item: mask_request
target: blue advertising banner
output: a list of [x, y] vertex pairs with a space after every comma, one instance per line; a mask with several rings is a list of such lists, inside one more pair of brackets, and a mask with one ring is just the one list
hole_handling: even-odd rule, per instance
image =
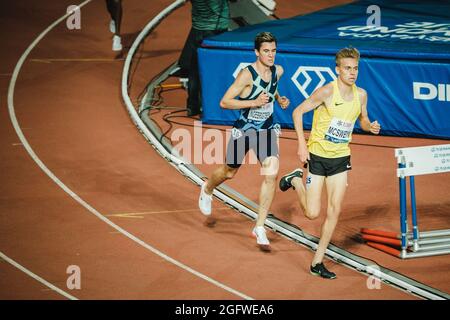
[[253, 49], [253, 41], [256, 34], [262, 31], [270, 31], [278, 38], [278, 50], [284, 52], [323, 54], [333, 54], [342, 47], [350, 45], [357, 47], [365, 57], [375, 57], [431, 60], [446, 60], [449, 64], [450, 56], [450, 0], [431, 0], [427, 1], [413, 0], [403, 1], [371, 0], [369, 1], [357, 1], [346, 5], [334, 7], [309, 14], [286, 19], [270, 21], [257, 25], [240, 28], [205, 40], [204, 45], [209, 47], [241, 49], [248, 50]]
[[[256, 58], [253, 49], [254, 36], [259, 32], [270, 31], [278, 38], [276, 63], [283, 66], [285, 73], [280, 81], [279, 92], [292, 100], [289, 109], [283, 110], [276, 104], [275, 119], [285, 127], [294, 127], [291, 115], [294, 108], [308, 97], [314, 90], [335, 78], [334, 54], [341, 48], [351, 46], [357, 48], [361, 53], [360, 70], [357, 84], [368, 92], [368, 110], [370, 119], [379, 121], [382, 126], [381, 134], [390, 135], [450, 138], [450, 0], [401, 0], [397, 1], [379, 0], [363, 0], [301, 16], [268, 22], [236, 29], [204, 40], [203, 48], [199, 49], [199, 59], [203, 99], [203, 122], [231, 125], [238, 116], [238, 111], [222, 110], [218, 103], [239, 70], [246, 64], [254, 62]], [[304, 119], [306, 129], [311, 127], [312, 111]]]
[[[382, 127], [382, 134], [404, 136], [421, 136], [443, 138], [450, 138], [450, 64], [434, 62], [419, 62], [410, 60], [378, 59], [361, 57], [357, 86], [364, 88], [368, 93], [368, 111], [370, 120], [378, 120]], [[222, 109], [219, 104], [220, 100], [241, 68], [255, 61], [256, 57], [253, 51], [226, 50], [201, 48], [199, 54], [203, 101], [203, 114], [202, 119], [203, 123], [232, 125], [238, 117], [238, 111]], [[313, 55], [293, 53], [277, 53], [276, 64], [282, 65], [285, 72], [279, 83], [279, 93], [287, 96], [291, 102], [290, 108], [283, 110], [276, 103], [274, 118], [284, 127], [293, 128], [292, 113], [295, 107], [305, 100], [317, 88], [336, 78], [334, 55]], [[304, 116], [305, 129], [311, 129], [313, 111]], [[355, 131], [359, 130], [359, 124], [356, 124]]]

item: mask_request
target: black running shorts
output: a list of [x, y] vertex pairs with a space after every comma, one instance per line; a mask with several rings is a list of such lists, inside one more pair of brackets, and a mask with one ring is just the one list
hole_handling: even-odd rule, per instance
[[261, 163], [268, 157], [273, 156], [278, 157], [279, 151], [276, 131], [272, 129], [266, 130], [266, 129], [257, 131], [255, 130], [249, 130], [245, 132], [239, 131], [235, 131], [239, 129], [233, 129], [234, 131], [228, 143], [227, 148], [226, 158], [225, 160], [227, 165], [232, 168], [238, 168], [241, 166], [244, 159], [249, 150], [252, 149], [255, 153], [259, 162]]
[[318, 156], [314, 154], [310, 153], [310, 159], [308, 162], [309, 172], [315, 175], [324, 176], [326, 177], [350, 170], [351, 168], [350, 156], [346, 156], [337, 158], [326, 158]]

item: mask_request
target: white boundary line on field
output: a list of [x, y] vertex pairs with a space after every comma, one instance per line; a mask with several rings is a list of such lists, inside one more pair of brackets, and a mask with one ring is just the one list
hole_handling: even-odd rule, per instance
[[[178, 261], [146, 243], [117, 225], [107, 218], [86, 202], [68, 187], [41, 161], [32, 148], [25, 137], [16, 118], [14, 104], [14, 92], [17, 79], [20, 71], [26, 59], [35, 46], [57, 25], [73, 13], [69, 12], [54, 22], [41, 33], [29, 46], [22, 55], [15, 67], [10, 83], [8, 91], [8, 108], [11, 121], [14, 128], [21, 142], [28, 153], [42, 171], [44, 171], [50, 179], [86, 209], [101, 220], [122, 234], [165, 260], [190, 273], [212, 284], [241, 298], [248, 300], [253, 300], [253, 298], [248, 296], [217, 281], [201, 273]], [[158, 15], [152, 21], [159, 19], [163, 16], [167, 15], [176, 8], [184, 3], [186, 0], [176, 0], [173, 4], [166, 8]], [[93, 0], [86, 0], [77, 7], [80, 8], [91, 2]]]

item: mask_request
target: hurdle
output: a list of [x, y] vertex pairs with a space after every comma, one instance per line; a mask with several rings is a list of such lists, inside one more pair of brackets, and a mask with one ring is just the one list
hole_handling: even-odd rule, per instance
[[[367, 243], [370, 246], [403, 259], [448, 254], [450, 253], [450, 229], [427, 231], [419, 232], [416, 203], [415, 182], [414, 177], [418, 175], [435, 174], [450, 172], [450, 144], [438, 145], [418, 147], [402, 148], [395, 149], [395, 155], [398, 164], [397, 173], [399, 180], [400, 222], [400, 234], [393, 232], [365, 229], [361, 229], [362, 237]], [[407, 178], [409, 176], [411, 217], [412, 231], [408, 231], [407, 196]], [[402, 250], [398, 250], [390, 246], [397, 246]]]

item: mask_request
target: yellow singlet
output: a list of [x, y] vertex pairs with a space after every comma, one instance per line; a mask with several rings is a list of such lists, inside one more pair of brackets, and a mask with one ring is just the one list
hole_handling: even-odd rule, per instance
[[331, 105], [327, 107], [323, 104], [314, 110], [313, 121], [311, 133], [307, 143], [309, 152], [322, 157], [331, 158], [337, 158], [350, 155], [350, 150], [349, 145], [351, 138], [354, 125], [361, 111], [360, 101], [356, 85], [352, 85], [353, 95], [353, 101], [346, 101], [342, 98], [337, 84], [337, 80], [332, 82], [333, 88], [333, 95]]

